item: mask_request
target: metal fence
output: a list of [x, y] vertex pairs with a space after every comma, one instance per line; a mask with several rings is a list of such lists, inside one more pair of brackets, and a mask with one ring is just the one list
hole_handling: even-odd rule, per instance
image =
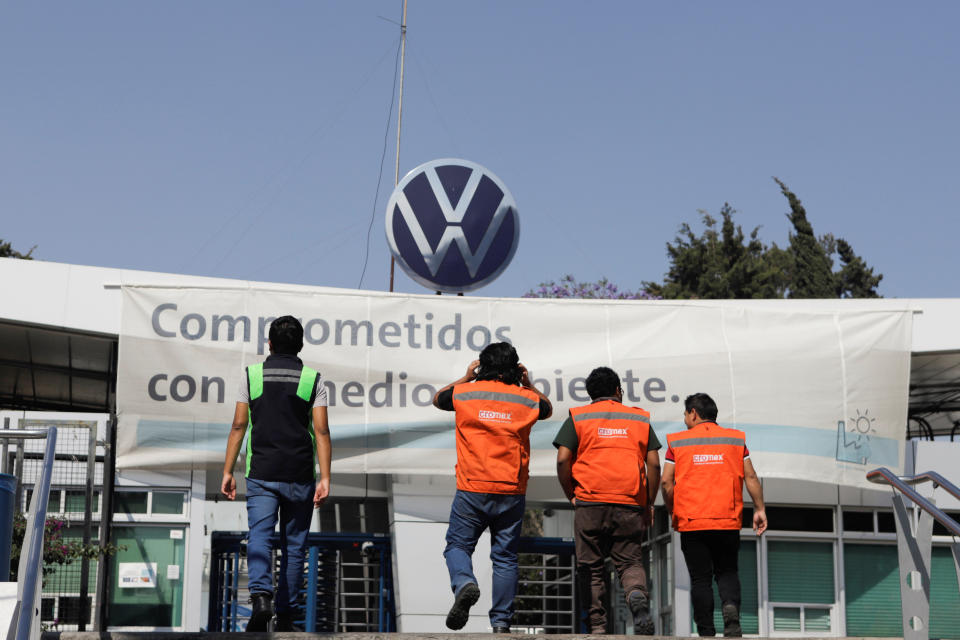
[[[96, 541], [100, 520], [100, 508], [105, 452], [99, 427], [105, 420], [48, 419], [40, 420], [4, 416], [4, 427], [13, 430], [43, 430], [56, 426], [58, 434], [54, 456], [47, 511], [48, 522], [57, 521], [55, 525], [64, 542], [77, 541], [87, 544]], [[45, 563], [40, 605], [42, 625], [61, 631], [86, 630], [92, 623], [96, 605], [97, 561], [84, 557], [65, 564]], [[44, 461], [43, 443], [35, 440], [17, 441], [0, 439], [0, 469], [17, 477], [16, 506], [19, 513], [26, 513], [36, 483], [40, 477]]]
[[573, 538], [541, 538], [523, 537], [520, 542], [518, 593], [515, 604], [514, 629], [521, 629], [531, 633], [558, 634], [580, 633], [585, 628], [581, 621], [581, 610], [576, 587], [576, 564]]
[[[384, 534], [309, 533], [308, 538], [308, 555], [294, 624], [301, 630], [311, 632], [395, 632], [395, 616], [390, 537]], [[208, 613], [208, 631], [229, 632], [245, 630], [250, 614], [247, 585], [246, 546], [247, 534], [236, 532], [213, 532], [211, 542], [210, 606]], [[272, 537], [275, 576], [279, 567], [279, 541], [276, 535]]]

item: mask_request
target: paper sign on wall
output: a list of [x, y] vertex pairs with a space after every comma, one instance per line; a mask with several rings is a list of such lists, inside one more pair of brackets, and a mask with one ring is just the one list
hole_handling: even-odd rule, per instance
[[120, 588], [156, 588], [156, 583], [157, 563], [119, 563], [118, 568], [118, 580]]

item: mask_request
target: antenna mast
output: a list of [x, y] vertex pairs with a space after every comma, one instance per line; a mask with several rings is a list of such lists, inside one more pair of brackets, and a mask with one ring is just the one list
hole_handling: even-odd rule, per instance
[[[401, 129], [402, 121], [402, 107], [404, 76], [405, 44], [406, 36], [406, 24], [407, 0], [403, 0], [403, 5], [401, 25], [401, 46], [400, 69], [400, 77], [398, 107], [397, 141], [396, 150], [395, 181], [395, 188], [399, 182]], [[394, 291], [395, 259], [391, 253], [389, 288], [390, 293]]]

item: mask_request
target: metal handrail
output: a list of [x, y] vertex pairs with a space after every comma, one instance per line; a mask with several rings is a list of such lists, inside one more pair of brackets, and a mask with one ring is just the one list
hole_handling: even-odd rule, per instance
[[3, 430], [3, 437], [12, 439], [46, 437], [47, 441], [43, 461], [43, 465], [39, 480], [35, 485], [30, 505], [22, 549], [27, 549], [21, 555], [18, 572], [18, 599], [7, 636], [8, 640], [29, 640], [32, 630], [33, 616], [42, 568], [45, 522], [54, 461], [57, 436], [57, 428], [52, 426], [43, 431]]
[[[46, 438], [48, 434], [48, 430], [5, 429], [0, 429], [0, 441], [5, 440], [28, 439], [42, 439]], [[51, 429], [55, 429], [55, 427], [50, 427]]]
[[953, 484], [939, 473], [932, 471], [928, 471], [909, 477], [901, 479], [906, 483], [912, 485], [921, 484], [925, 482], [933, 482], [934, 488], [941, 487], [956, 499], [960, 500], [960, 488]]
[[886, 484], [895, 488], [917, 505], [921, 509], [928, 513], [950, 531], [952, 535], [960, 537], [960, 525], [953, 518], [937, 507], [926, 498], [922, 496], [909, 485], [927, 481], [931, 481], [939, 484], [955, 495], [956, 487], [934, 472], [928, 472], [914, 476], [910, 478], [902, 479], [887, 468], [879, 468], [867, 473], [868, 481], [878, 484]]

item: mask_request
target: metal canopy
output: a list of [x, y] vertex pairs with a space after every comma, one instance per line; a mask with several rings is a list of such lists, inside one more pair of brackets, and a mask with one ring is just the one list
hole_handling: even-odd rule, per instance
[[0, 320], [0, 406], [7, 408], [37, 410], [110, 412], [115, 411], [115, 399], [118, 338], [116, 336]]
[[951, 439], [960, 433], [960, 351], [914, 353], [911, 358], [909, 409], [907, 436], [932, 439], [934, 435], [950, 435]]

